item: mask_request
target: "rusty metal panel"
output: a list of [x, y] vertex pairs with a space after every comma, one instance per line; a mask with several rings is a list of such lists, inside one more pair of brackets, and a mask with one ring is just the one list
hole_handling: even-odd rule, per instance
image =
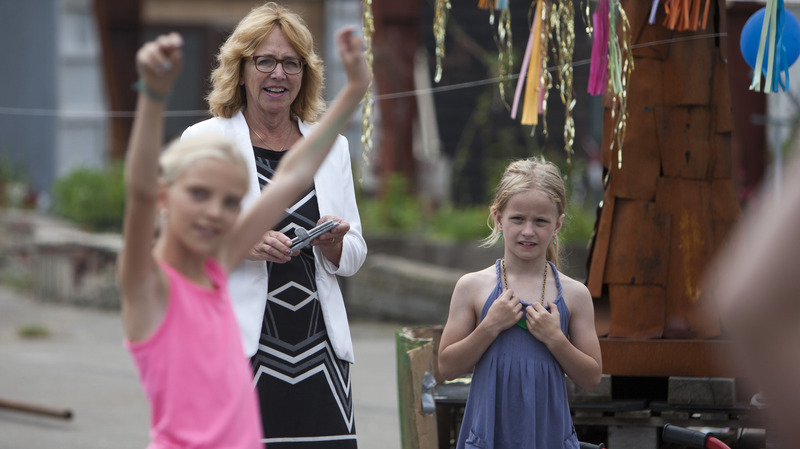
[[705, 106], [699, 107], [676, 107], [666, 106], [658, 110], [660, 146], [661, 150], [662, 174], [666, 177], [677, 177], [689, 179], [705, 179], [708, 171], [712, 138], [711, 129], [711, 109]]
[[734, 348], [729, 340], [658, 340], [601, 338], [600, 342], [603, 359], [603, 373], [612, 375], [654, 377], [684, 376], [707, 377], [737, 377], [741, 374], [733, 363], [728, 358]]
[[658, 213], [654, 203], [650, 202], [617, 199], [615, 208], [604, 278], [604, 282], [609, 284], [654, 285], [665, 286], [667, 279], [669, 256], [669, 242], [667, 238], [670, 234], [670, 216]]
[[718, 336], [720, 332], [719, 320], [715, 309], [709, 298], [700, 296], [700, 285], [704, 269], [715, 251], [715, 240], [712, 229], [711, 206], [711, 183], [706, 181], [696, 181], [674, 178], [659, 178], [656, 199], [656, 210], [662, 213], [671, 215], [670, 254], [666, 292], [668, 300], [666, 312], [665, 338], [708, 338]]
[[[718, 53], [714, 39], [695, 39], [693, 40], [675, 41], [669, 44], [669, 54], [664, 67], [664, 79], [663, 90], [670, 93], [665, 98], [665, 105], [688, 105], [706, 106], [710, 104], [713, 76], [712, 67]], [[691, 33], [679, 33], [683, 35], [704, 34], [709, 32], [705, 30]]]
[[741, 217], [741, 209], [738, 201], [736, 197], [736, 189], [732, 179], [720, 179], [711, 181], [711, 201], [712, 231], [714, 239], [714, 248], [718, 249], [722, 247], [729, 232]]
[[714, 179], [731, 179], [733, 175], [732, 140], [732, 133], [715, 133], [709, 149], [713, 158], [709, 161], [710, 177]]
[[587, 276], [587, 286], [593, 298], [598, 298], [602, 295], [603, 279], [607, 256], [613, 217], [615, 202], [616, 198], [607, 191], [604, 193], [604, 199], [593, 241], [589, 270]]
[[663, 286], [647, 285], [629, 285], [609, 284], [610, 313], [609, 336], [614, 337], [637, 338], [660, 338], [663, 334], [664, 328], [666, 296]]
[[[640, 45], [658, 42], [669, 42], [675, 33], [660, 24], [653, 26], [648, 23], [651, 5], [645, 2], [637, 1], [631, 1], [624, 5], [625, 10], [631, 25], [632, 36], [633, 54], [635, 58], [645, 58], [666, 59], [669, 53], [669, 45], [665, 44], [655, 45]], [[637, 69], [639, 62], [637, 59]]]
[[734, 123], [733, 112], [728, 71], [728, 65], [718, 54], [714, 68], [714, 78], [712, 88], [713, 89], [711, 103], [714, 113], [714, 131], [719, 133], [726, 132], [732, 132]]

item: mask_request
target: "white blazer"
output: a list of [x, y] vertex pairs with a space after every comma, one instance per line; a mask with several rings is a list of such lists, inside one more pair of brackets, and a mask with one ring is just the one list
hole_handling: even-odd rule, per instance
[[[361, 223], [355, 198], [349, 149], [347, 139], [339, 134], [330, 153], [314, 176], [314, 185], [319, 207], [320, 216], [331, 215], [344, 218], [351, 226], [344, 238], [342, 253], [338, 268], [324, 257], [319, 247], [314, 247], [317, 289], [325, 324], [335, 353], [341, 359], [353, 364], [354, 358], [352, 342], [343, 297], [335, 275], [351, 276], [359, 270], [366, 258], [367, 246], [362, 234]], [[239, 323], [246, 355], [250, 357], [257, 353], [268, 290], [268, 278], [265, 262], [245, 260], [229, 276], [229, 290], [237, 319]], [[260, 192], [249, 129], [241, 110], [229, 119], [217, 117], [203, 121], [191, 126], [184, 131], [182, 138], [207, 133], [217, 133], [233, 138], [247, 163], [250, 172], [249, 189], [242, 202], [243, 211], [251, 206]], [[298, 120], [300, 132], [305, 136], [313, 125]]]

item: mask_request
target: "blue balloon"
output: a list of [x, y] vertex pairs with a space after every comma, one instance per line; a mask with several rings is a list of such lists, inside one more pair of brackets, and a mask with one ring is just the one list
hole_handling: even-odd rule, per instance
[[[745, 60], [750, 67], [755, 68], [761, 35], [761, 30], [766, 8], [761, 8], [750, 17], [745, 24], [742, 30], [740, 40], [740, 49]], [[789, 10], [785, 10], [782, 44], [786, 52], [787, 67], [791, 66], [800, 56], [800, 24], [797, 19]], [[765, 47], [764, 61], [766, 62], [770, 49]]]

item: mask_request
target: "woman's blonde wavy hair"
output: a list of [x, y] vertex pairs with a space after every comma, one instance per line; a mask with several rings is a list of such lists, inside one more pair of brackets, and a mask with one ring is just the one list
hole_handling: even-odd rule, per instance
[[[492, 231], [490, 235], [483, 240], [481, 246], [488, 247], [497, 243], [500, 239], [500, 232], [494, 217], [496, 213], [505, 210], [510, 198], [514, 195], [531, 191], [537, 191], [546, 195], [556, 207], [559, 217], [566, 212], [566, 192], [559, 168], [554, 164], [541, 157], [533, 157], [512, 162], [508, 165], [498, 185], [493, 202], [489, 209], [487, 224]], [[559, 257], [559, 246], [555, 240], [548, 243], [546, 258], [558, 267]]]
[[324, 86], [324, 68], [321, 58], [315, 53], [313, 37], [304, 20], [297, 14], [273, 2], [268, 2], [253, 9], [238, 24], [232, 33], [221, 47], [217, 57], [217, 66], [211, 73], [212, 90], [207, 97], [210, 112], [213, 116], [229, 118], [247, 104], [244, 86], [240, 86], [242, 66], [261, 44], [271, 31], [277, 27], [281, 29], [297, 53], [305, 62], [302, 73], [301, 89], [291, 108], [294, 115], [304, 121], [314, 122], [324, 110], [326, 105], [322, 94]]

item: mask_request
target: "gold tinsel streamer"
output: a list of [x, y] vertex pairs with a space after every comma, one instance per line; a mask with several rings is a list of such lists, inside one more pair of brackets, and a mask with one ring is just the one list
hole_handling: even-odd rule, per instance
[[[610, 7], [610, 15], [609, 28], [610, 32], [609, 53], [609, 82], [612, 92], [612, 100], [611, 117], [614, 124], [613, 131], [614, 135], [611, 140], [610, 151], [617, 149], [618, 169], [622, 169], [622, 151], [625, 135], [628, 112], [627, 107], [627, 88], [634, 67], [631, 43], [631, 28], [626, 14], [619, 0], [612, 0]], [[621, 29], [617, 33], [617, 14], [619, 18]], [[620, 43], [620, 34], [622, 38]]]
[[[374, 130], [373, 115], [372, 80], [365, 93], [362, 103], [362, 127], [361, 142], [363, 149], [362, 155], [364, 163], [364, 167], [368, 166], [370, 162], [370, 155], [373, 148], [373, 134]], [[365, 58], [369, 72], [372, 73], [373, 65], [372, 40], [374, 32], [374, 18], [372, 12], [372, 0], [363, 0], [362, 9], [362, 25], [364, 36], [364, 40], [366, 47], [365, 54]], [[358, 182], [363, 183], [363, 169]]]
[[445, 43], [446, 29], [449, 12], [451, 5], [449, 0], [436, 0], [435, 7], [435, 11], [433, 25], [433, 31], [435, 39], [435, 45], [436, 67], [434, 79], [436, 83], [440, 82], [442, 74], [442, 60], [445, 55]]
[[498, 66], [499, 88], [500, 98], [509, 111], [511, 108], [506, 99], [505, 89], [506, 75], [513, 73], [513, 52], [510, 9], [505, 9], [500, 11], [500, 16], [498, 24], [497, 42], [498, 50]]
[[593, 23], [589, 1], [585, 0], [582, 3], [583, 19], [585, 26], [585, 30], [588, 37], [591, 38], [594, 31], [593, 27]]
[[548, 130], [546, 118], [550, 87], [552, 86], [552, 75], [548, 67], [548, 51], [550, 40], [550, 14], [545, 1], [541, 7], [540, 47], [540, 80], [541, 98], [539, 103], [542, 112], [541, 117], [542, 131], [545, 138], [548, 138]]
[[575, 37], [574, 24], [574, 6], [572, 0], [560, 0], [553, 3], [551, 7], [550, 25], [552, 29], [552, 33], [556, 40], [554, 49], [555, 63], [558, 72], [559, 90], [561, 100], [565, 108], [564, 138], [567, 163], [571, 163], [575, 133], [575, 126], [573, 112], [576, 103], [573, 86], [574, 77], [573, 68], [573, 57]]

